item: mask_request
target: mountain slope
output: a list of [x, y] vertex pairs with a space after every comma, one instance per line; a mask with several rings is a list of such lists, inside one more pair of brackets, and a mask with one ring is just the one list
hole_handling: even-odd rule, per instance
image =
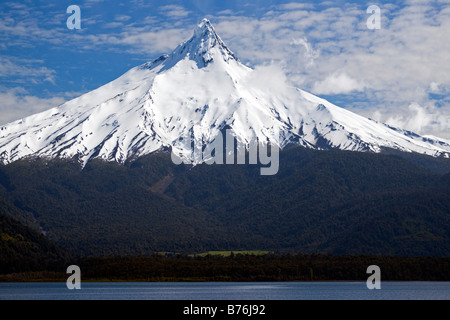
[[272, 86], [259, 79], [260, 73], [243, 65], [221, 40], [208, 20], [204, 20], [195, 30], [192, 38], [179, 46], [170, 54], [131, 70], [113, 82], [53, 109], [0, 127], [0, 161], [6, 164], [26, 157], [63, 158], [76, 158], [84, 165], [90, 160], [95, 158], [122, 163], [164, 148], [170, 148], [186, 161], [197, 162], [191, 155], [192, 151], [189, 139], [205, 144], [211, 143], [224, 128], [231, 128], [234, 136], [242, 143], [247, 144], [256, 139], [273, 142], [283, 148], [291, 142], [310, 148], [379, 152], [383, 147], [435, 156], [450, 157], [450, 142], [443, 139], [419, 136], [413, 133], [393, 128], [357, 115], [301, 90], [282, 83]]
[[69, 255], [61, 248], [50, 241], [42, 235], [0, 212], [0, 274], [23, 272], [29, 271], [56, 270], [61, 271], [61, 267], [69, 260]]
[[32, 212], [42, 228], [50, 239], [74, 253], [84, 255], [134, 254], [139, 255], [162, 251], [183, 251], [193, 247], [203, 251], [202, 246], [206, 244], [213, 246], [218, 242], [227, 243], [226, 236], [221, 223], [210, 213], [189, 208], [171, 199], [161, 195], [154, 188], [166, 175], [175, 174], [184, 166], [175, 167], [167, 156], [154, 153], [147, 159], [140, 159], [126, 166], [96, 160], [89, 162], [83, 170], [71, 161], [17, 161], [5, 167], [5, 172], [15, 189], [0, 192], [0, 196], [11, 199], [20, 212]]
[[[18, 208], [10, 211], [10, 215], [29, 213], [52, 241], [79, 255], [144, 255], [156, 252], [175, 252], [194, 253], [222, 250], [261, 250], [287, 252], [416, 255], [450, 256], [450, 239], [449, 203], [450, 193], [448, 176], [435, 174], [397, 156], [380, 154], [338, 151], [320, 151], [293, 146], [280, 152], [280, 172], [274, 176], [260, 176], [256, 166], [174, 166], [167, 152], [154, 153], [123, 165], [95, 160], [88, 163], [83, 170], [76, 162], [64, 160], [42, 161], [18, 161], [3, 167], [3, 174], [9, 188], [0, 188], [0, 198], [6, 198]], [[439, 159], [427, 157], [439, 164]]]

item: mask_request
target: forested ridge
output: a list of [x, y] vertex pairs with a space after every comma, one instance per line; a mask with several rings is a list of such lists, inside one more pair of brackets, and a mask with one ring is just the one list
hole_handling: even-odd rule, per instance
[[49, 240], [43, 235], [0, 213], [0, 274], [4, 274], [33, 271], [60, 271], [62, 266], [70, 261], [70, 255], [63, 249]]
[[289, 253], [349, 255], [434, 256], [450, 257], [450, 159], [428, 157], [414, 154], [394, 153], [377, 154], [336, 151], [315, 151], [293, 146], [281, 152], [279, 173], [274, 176], [260, 176], [260, 166], [201, 165], [196, 167], [174, 166], [167, 152], [159, 152], [122, 165], [93, 160], [83, 170], [76, 161], [35, 159], [20, 161], [0, 167], [0, 209], [2, 213], [41, 233], [74, 256], [135, 255], [150, 255], [156, 252], [169, 252], [189, 254], [218, 250], [265, 250], [285, 254]]

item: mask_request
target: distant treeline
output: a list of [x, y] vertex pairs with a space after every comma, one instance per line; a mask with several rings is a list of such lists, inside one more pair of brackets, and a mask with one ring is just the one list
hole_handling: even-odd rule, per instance
[[70, 263], [80, 266], [81, 270], [82, 281], [125, 281], [156, 282], [209, 281], [239, 282], [244, 281], [366, 281], [369, 276], [366, 272], [369, 266], [376, 265], [381, 268], [382, 280], [387, 281], [450, 281], [450, 258], [426, 257], [411, 257], [347, 256], [289, 254], [285, 255], [269, 254], [264, 255], [234, 254], [230, 256], [211, 255], [203, 256], [191, 256], [183, 255], [165, 256], [157, 254], [151, 256], [133, 256], [93, 257], [61, 263], [59, 267], [54, 266], [49, 270], [38, 269], [14, 274], [0, 274], [0, 281], [65, 281], [69, 275], [65, 274], [66, 269]]
[[420, 257], [392, 257], [358, 256], [302, 255], [244, 255], [238, 254], [229, 256], [214, 256], [210, 255], [201, 257], [180, 256], [168, 257], [157, 255], [150, 257], [120, 257], [86, 258], [79, 262], [82, 273], [82, 278], [94, 280], [109, 281], [312, 281], [347, 281], [351, 280], [364, 281], [368, 279], [367, 268], [371, 265], [378, 265], [381, 269], [383, 280], [396, 281], [450, 281], [450, 258]]

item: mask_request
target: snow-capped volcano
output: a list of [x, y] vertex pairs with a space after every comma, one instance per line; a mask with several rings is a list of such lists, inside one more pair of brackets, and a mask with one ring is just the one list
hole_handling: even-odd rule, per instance
[[205, 19], [195, 30], [192, 38], [178, 46], [172, 53], [135, 68], [108, 84], [51, 110], [0, 127], [0, 161], [6, 164], [28, 156], [69, 158], [76, 157], [84, 164], [94, 157], [122, 163], [127, 160], [151, 153], [163, 148], [171, 148], [181, 156], [190, 154], [181, 141], [188, 136], [211, 143], [223, 128], [230, 128], [239, 142], [248, 143], [256, 138], [278, 144], [281, 148], [292, 142], [311, 148], [322, 149], [338, 148], [344, 150], [378, 152], [384, 147], [436, 156], [450, 156], [450, 143], [442, 139], [421, 136], [385, 125], [350, 112], [304, 91], [284, 84], [272, 85], [260, 78], [258, 72], [243, 65], [219, 37], [210, 22]]

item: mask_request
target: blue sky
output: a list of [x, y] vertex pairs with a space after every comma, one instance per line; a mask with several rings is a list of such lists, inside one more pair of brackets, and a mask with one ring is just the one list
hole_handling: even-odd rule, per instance
[[[136, 66], [170, 52], [181, 42], [189, 38], [195, 25], [205, 17], [209, 18], [222, 38], [244, 63], [250, 66], [269, 65], [280, 68], [294, 85], [325, 98], [334, 103], [368, 117], [421, 133], [450, 138], [450, 1], [438, 0], [365, 1], [277, 1], [265, 0], [237, 1], [190, 0], [184, 1], [146, 1], [66, 0], [60, 1], [3, 1], [0, 5], [0, 125], [53, 107], [109, 82]], [[69, 5], [78, 5], [81, 10], [81, 30], [69, 30], [65, 24], [69, 16], [65, 11]], [[366, 21], [371, 16], [366, 11], [371, 4], [381, 8], [381, 30], [368, 30]]]

